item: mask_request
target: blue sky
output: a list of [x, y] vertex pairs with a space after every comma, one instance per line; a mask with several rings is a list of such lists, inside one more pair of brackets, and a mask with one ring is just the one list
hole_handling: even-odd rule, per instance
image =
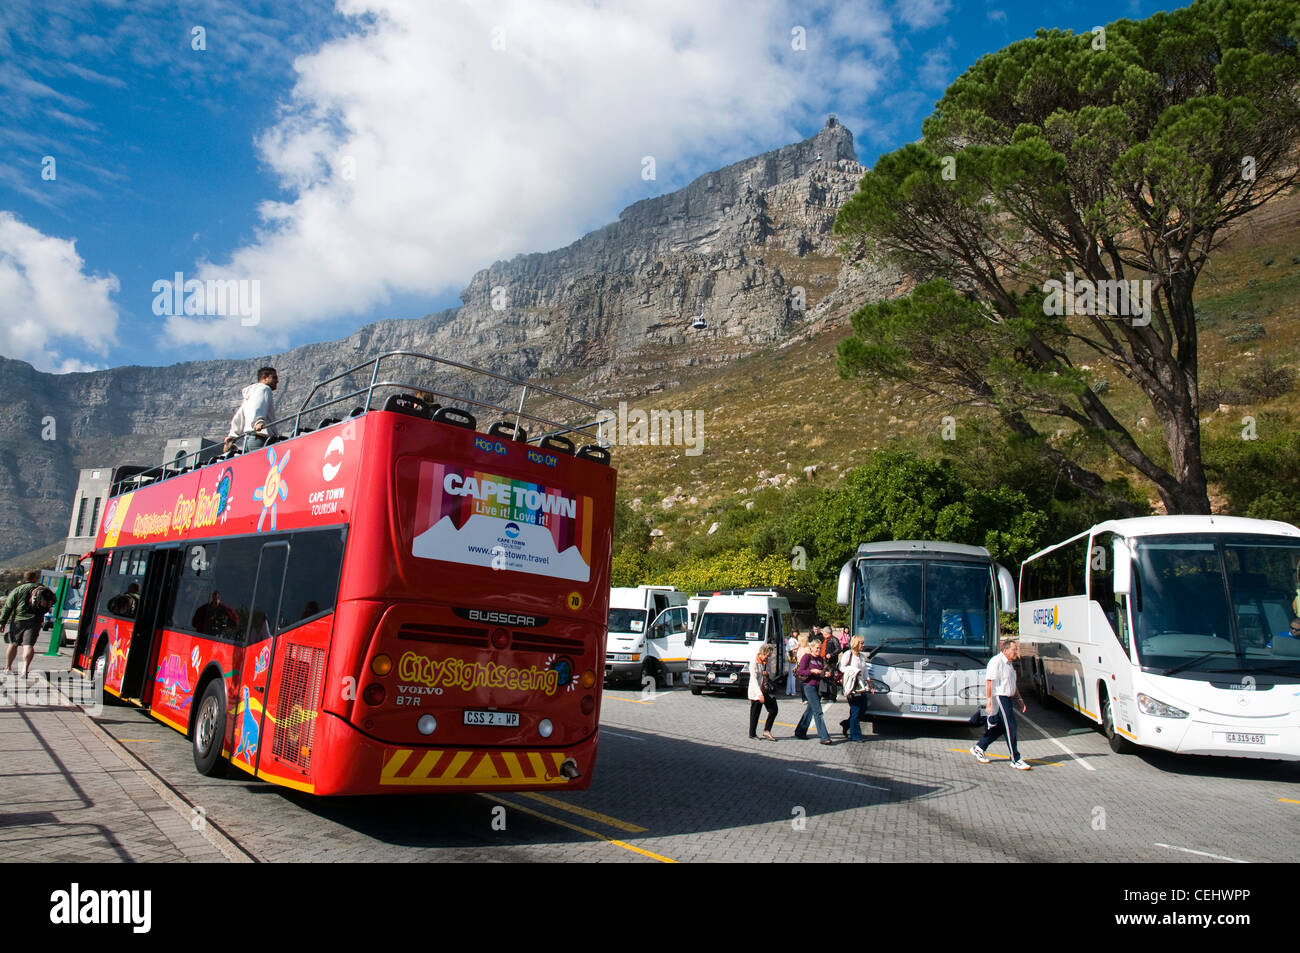
[[[570, 0], [308, 0], [294, 4], [135, 0], [9, 0], [0, 7], [0, 354], [52, 371], [270, 353], [303, 343], [340, 337], [380, 317], [414, 317], [452, 306], [474, 272], [500, 258], [558, 247], [611, 220], [632, 201], [678, 188], [704, 171], [812, 135], [833, 112], [851, 129], [864, 164], [914, 138], [946, 85], [979, 57], [1047, 26], [1082, 31], [1122, 17], [1141, 18], [1169, 5], [1140, 0], [1050, 3], [944, 0], [710, 0], [634, 0], [601, 6]], [[166, 313], [177, 297], [155, 289], [178, 272], [186, 279], [230, 281], [231, 297], [192, 315]], [[645, 156], [654, 156], [654, 179], [644, 178]]]

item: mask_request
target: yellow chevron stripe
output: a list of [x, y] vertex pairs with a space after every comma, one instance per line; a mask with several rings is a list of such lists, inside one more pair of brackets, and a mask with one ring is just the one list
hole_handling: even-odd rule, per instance
[[[486, 752], [467, 778], [457, 776], [469, 760], [482, 752], [458, 750], [443, 771], [437, 775], [431, 773], [445, 754], [445, 750], [432, 750], [424, 752], [413, 769], [405, 776], [398, 776], [416, 752], [412, 749], [397, 749], [383, 762], [379, 783], [386, 786], [408, 785], [449, 786], [488, 785], [563, 785], [569, 782], [559, 774], [564, 755], [557, 752], [496, 752], [505, 763], [505, 776], [499, 774], [490, 754]], [[533, 771], [534, 777], [527, 777], [521, 758], [526, 758]]]

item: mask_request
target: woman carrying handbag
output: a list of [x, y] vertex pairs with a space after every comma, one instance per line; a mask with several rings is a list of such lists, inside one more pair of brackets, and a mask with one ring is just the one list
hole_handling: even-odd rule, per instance
[[866, 710], [870, 694], [874, 691], [867, 669], [869, 664], [862, 652], [865, 640], [860, 636], [854, 636], [850, 642], [849, 651], [844, 654], [840, 666], [846, 698], [849, 704], [849, 715], [846, 722], [841, 722], [841, 728], [852, 741], [865, 741], [860, 728], [861, 713]]

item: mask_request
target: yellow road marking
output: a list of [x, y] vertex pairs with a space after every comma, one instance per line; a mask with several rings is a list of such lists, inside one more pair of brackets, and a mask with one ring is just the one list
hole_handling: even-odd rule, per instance
[[557, 798], [534, 792], [520, 792], [522, 796], [551, 806], [629, 833], [644, 833], [647, 828], [626, 822], [576, 805], [570, 804]]
[[1279, 798], [1278, 800], [1283, 803], [1300, 804], [1300, 800], [1291, 799], [1285, 798]]
[[605, 695], [605, 699], [610, 699], [639, 704], [652, 705], [655, 703], [653, 702], [637, 699], [624, 698], [617, 696]]
[[[1060, 766], [1060, 762], [1050, 762], [1039, 759], [1025, 758], [1026, 763], [1038, 764], [1046, 766]], [[1010, 760], [1010, 757], [986, 752], [984, 755], [992, 760]], [[969, 754], [971, 750], [967, 749], [949, 748], [948, 751], [965, 754]]]
[[597, 840], [603, 841], [624, 849], [664, 863], [678, 863], [676, 861], [628, 843], [582, 827], [525, 806], [498, 795], [480, 795], [490, 800], [494, 800], [507, 805], [515, 809], [574, 831]]

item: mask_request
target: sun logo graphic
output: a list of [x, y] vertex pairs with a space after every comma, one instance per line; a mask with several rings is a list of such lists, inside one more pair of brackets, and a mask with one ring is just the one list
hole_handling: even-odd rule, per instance
[[264, 485], [253, 492], [253, 500], [262, 502], [263, 508], [257, 523], [257, 532], [261, 531], [269, 513], [271, 531], [276, 529], [277, 502], [287, 500], [288, 492], [287, 484], [283, 480], [283, 472], [291, 454], [287, 450], [278, 463], [274, 448], [267, 448], [267, 457], [269, 465]]

